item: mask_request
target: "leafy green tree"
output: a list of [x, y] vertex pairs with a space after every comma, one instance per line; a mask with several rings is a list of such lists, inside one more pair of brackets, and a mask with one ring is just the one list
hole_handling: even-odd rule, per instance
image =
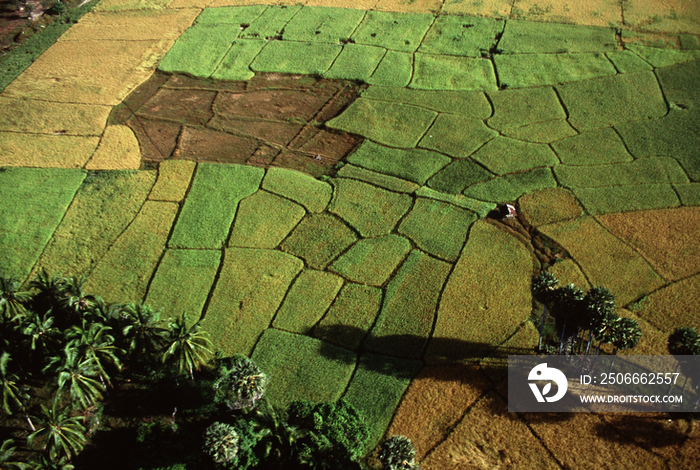
[[32, 445], [35, 441], [39, 441], [50, 460], [56, 462], [64, 458], [68, 461], [76, 454], [82, 450], [86, 442], [85, 429], [81, 423], [82, 417], [75, 416], [70, 417], [68, 407], [57, 411], [57, 402], [55, 399], [52, 408], [41, 405], [41, 413], [34, 417], [38, 423], [37, 429], [28, 436], [28, 445]]
[[31, 293], [27, 291], [19, 291], [20, 283], [16, 279], [0, 277], [0, 315], [4, 320], [13, 321], [18, 317], [22, 317], [26, 313], [25, 303], [31, 299]]
[[188, 327], [186, 323], [186, 313], [182, 316], [171, 322], [171, 332], [169, 340], [169, 344], [162, 357], [164, 363], [171, 362], [177, 369], [179, 374], [183, 375], [188, 374], [193, 381], [194, 378], [193, 371], [198, 370], [210, 360], [213, 355], [213, 346], [206, 331], [202, 330], [200, 322], [195, 323], [192, 327]]
[[364, 419], [357, 409], [348, 402], [342, 399], [337, 402], [327, 403], [314, 403], [304, 400], [291, 402], [286, 412], [289, 425], [309, 432], [302, 437], [298, 452], [302, 463], [313, 462], [317, 467], [333, 469], [338, 468], [353, 469], [353, 462], [357, 462], [362, 456], [369, 438], [369, 432]]
[[80, 349], [68, 343], [64, 349], [61, 356], [52, 358], [52, 361], [45, 370], [51, 371], [57, 374], [57, 381], [59, 394], [67, 389], [70, 393], [71, 399], [84, 409], [97, 403], [101, 398], [105, 388], [99, 380], [100, 370], [96, 363], [94, 358], [81, 357]]
[[383, 470], [413, 470], [418, 468], [415, 459], [415, 449], [410, 439], [404, 436], [392, 436], [383, 443], [379, 455], [379, 459], [383, 466]]
[[9, 415], [15, 410], [25, 410], [25, 403], [29, 400], [29, 396], [26, 391], [25, 387], [19, 384], [19, 379], [16, 374], [9, 372], [8, 365], [11, 360], [10, 354], [4, 351], [0, 355], [0, 380], [2, 384], [2, 408], [3, 412]]
[[[616, 356], [618, 351], [630, 349], [634, 348], [639, 342], [642, 336], [642, 332], [636, 320], [629, 318], [621, 318], [613, 324], [610, 336], [610, 341], [613, 345], [613, 356]], [[615, 357], [613, 357], [608, 373], [611, 373], [615, 362]]]
[[[681, 327], [676, 329], [669, 337], [668, 344], [668, 350], [678, 361], [674, 374], [680, 368], [686, 377], [681, 390], [681, 395], [687, 384], [689, 376], [693, 374], [697, 365], [694, 357], [689, 357], [700, 355], [700, 335], [696, 329], [691, 327]], [[674, 385], [670, 385], [668, 393], [670, 393]]]
[[263, 396], [268, 379], [266, 375], [252, 360], [245, 356], [239, 354], [227, 361], [220, 361], [217, 373], [219, 377], [214, 383], [215, 401], [219, 403], [223, 402], [232, 410], [242, 409], [254, 407], [256, 402]]
[[204, 452], [211, 457], [214, 462], [218, 464], [223, 464], [232, 463], [238, 454], [239, 448], [238, 444], [240, 440], [234, 426], [225, 423], [215, 422], [206, 430], [205, 435]]

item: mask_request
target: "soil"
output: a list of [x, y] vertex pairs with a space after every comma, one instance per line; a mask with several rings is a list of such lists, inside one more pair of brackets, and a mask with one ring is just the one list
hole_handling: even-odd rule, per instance
[[115, 108], [110, 118], [110, 124], [130, 126], [139, 140], [144, 166], [149, 167], [168, 159], [183, 159], [201, 162], [235, 163], [266, 167], [279, 166], [299, 170], [317, 177], [334, 173], [336, 164], [348, 155], [362, 140], [359, 136], [326, 129], [324, 123], [341, 113], [366, 86], [345, 80], [332, 80], [300, 75], [274, 74], [260, 74], [248, 81], [233, 82], [227, 81], [200, 80], [184, 75], [157, 73], [127, 97], [122, 104]]

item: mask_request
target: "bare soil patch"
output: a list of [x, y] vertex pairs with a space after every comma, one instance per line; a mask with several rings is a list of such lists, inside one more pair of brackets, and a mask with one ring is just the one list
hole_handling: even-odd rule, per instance
[[331, 80], [302, 75], [261, 74], [246, 82], [236, 82], [201, 80], [187, 76], [156, 73], [115, 108], [110, 118], [110, 124], [125, 124], [133, 130], [140, 143], [142, 159], [146, 166], [171, 159], [243, 164], [266, 167], [277, 166], [296, 169], [317, 176], [333, 174], [336, 165], [360, 143], [361, 138], [352, 134], [325, 129], [324, 123], [341, 113], [358, 95], [364, 86], [348, 80]]

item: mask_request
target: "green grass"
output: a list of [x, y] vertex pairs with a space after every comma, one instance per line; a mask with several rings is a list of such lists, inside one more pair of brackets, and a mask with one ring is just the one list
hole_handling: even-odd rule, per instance
[[376, 69], [386, 52], [386, 50], [378, 47], [358, 44], [346, 44], [332, 66], [324, 75], [324, 77], [334, 79], [344, 79], [364, 81], [368, 81]]
[[477, 219], [477, 215], [454, 205], [431, 199], [417, 198], [414, 206], [411, 211], [402, 221], [398, 229], [399, 232], [413, 240], [419, 248], [437, 257], [453, 262], [457, 259], [466, 239], [469, 228]]
[[618, 48], [614, 29], [601, 27], [526, 21], [508, 21], [498, 47], [506, 54], [555, 53], [574, 53], [614, 51]]
[[322, 317], [333, 301], [343, 285], [343, 279], [331, 273], [307, 269], [299, 275], [290, 288], [279, 310], [273, 323], [274, 328], [303, 334], [308, 333], [311, 329]]
[[333, 304], [324, 317], [313, 331], [313, 335], [318, 338], [351, 350], [357, 349], [373, 324], [380, 307], [382, 292], [380, 288], [348, 282], [342, 289]]
[[267, 329], [257, 344], [251, 358], [270, 378], [265, 395], [274, 405], [285, 406], [295, 400], [308, 400], [314, 402], [333, 402], [341, 398], [355, 368], [356, 358], [355, 354], [349, 351], [313, 338], [272, 329]]
[[433, 175], [450, 163], [451, 158], [432, 151], [419, 149], [405, 150], [386, 147], [366, 140], [348, 158], [348, 162], [380, 173], [394, 176], [423, 185]]
[[411, 88], [433, 90], [494, 90], [498, 88], [493, 64], [490, 60], [478, 58], [462, 57], [416, 53], [414, 75], [410, 85]]
[[632, 51], [655, 68], [668, 66], [680, 63], [692, 61], [700, 58], [700, 50], [681, 50], [653, 47], [649, 47], [635, 43], [626, 45], [626, 48]]
[[75, 197], [33, 271], [32, 278], [43, 267], [51, 274], [62, 273], [67, 276], [75, 276], [88, 275], [110, 247], [135, 218], [149, 194], [154, 183], [156, 175], [154, 171], [102, 171], [89, 173], [76, 193]]
[[406, 88], [373, 85], [363, 91], [361, 96], [370, 99], [399, 102], [427, 108], [435, 111], [482, 119], [490, 117], [492, 112], [491, 105], [483, 92], [465, 91], [433, 90], [418, 90]]
[[96, 4], [90, 2], [80, 7], [72, 8], [61, 16], [54, 22], [34, 34], [23, 43], [1, 57], [0, 58], [0, 92], [25, 70], [47, 49], [65, 32]]
[[226, 241], [240, 200], [254, 193], [258, 189], [265, 170], [256, 167], [210, 163], [202, 163], [198, 165], [191, 189], [180, 214], [169, 243], [170, 247], [181, 248], [202, 248], [217, 249], [222, 247]]
[[240, 202], [235, 221], [229, 242], [229, 246], [233, 246], [253, 248], [267, 248], [272, 249], [278, 246], [285, 237], [290, 233], [303, 217], [306, 212], [301, 206], [289, 200], [265, 191], [260, 190]]
[[358, 409], [364, 416], [370, 432], [370, 436], [365, 451], [373, 449], [381, 439], [390, 422], [402, 396], [409, 384], [411, 379], [418, 373], [422, 366], [420, 361], [407, 360], [367, 353], [361, 356], [357, 369], [344, 396], [346, 400]]
[[166, 251], [151, 282], [145, 302], [153, 308], [162, 310], [164, 318], [171, 317], [180, 317], [183, 313], [187, 313], [187, 320], [190, 325], [199, 320], [220, 264], [221, 252], [217, 250], [171, 250]]
[[350, 249], [331, 265], [330, 269], [353, 281], [374, 286], [382, 286], [410, 250], [412, 244], [406, 239], [394, 234], [361, 240], [354, 244]]
[[627, 162], [633, 160], [619, 136], [613, 129], [609, 128], [596, 131], [587, 132], [552, 143], [552, 147], [563, 164], [568, 165], [591, 165], [611, 163]]
[[249, 355], [263, 331], [268, 328], [291, 283], [302, 270], [304, 266], [302, 261], [288, 254], [273, 250], [230, 248], [224, 251], [224, 260], [218, 280], [202, 323], [204, 329], [209, 332], [214, 346], [226, 355], [239, 353]]
[[423, 186], [416, 191], [416, 196], [428, 198], [449, 203], [467, 209], [476, 213], [482, 218], [486, 217], [489, 212], [496, 208], [496, 204], [477, 200], [465, 196], [461, 194], [449, 194], [440, 192], [425, 186]]
[[700, 205], [700, 183], [689, 183], [687, 184], [677, 184], [673, 185], [675, 189], [678, 193], [680, 197], [682, 204], [689, 206], [696, 205]]
[[250, 79], [256, 74], [250, 69], [249, 65], [267, 43], [265, 40], [243, 39], [238, 39], [232, 43], [230, 48], [210, 78], [218, 80], [224, 80], [241, 81]]
[[486, 144], [473, 154], [472, 158], [483, 165], [491, 171], [499, 175], [532, 169], [538, 167], [546, 167], [558, 165], [559, 161], [556, 155], [548, 145], [521, 141], [507, 137], [499, 136]]
[[434, 20], [432, 15], [416, 13], [402, 13], [369, 11], [351, 38], [357, 43], [379, 46], [398, 51], [409, 52], [415, 52]]
[[431, 149], [458, 158], [466, 158], [489, 141], [498, 136], [498, 132], [486, 126], [482, 120], [453, 114], [440, 114], [431, 127], [421, 140], [419, 146], [423, 148]]
[[620, 73], [626, 73], [644, 71], [653, 70], [653, 67], [647, 62], [639, 57], [639, 56], [628, 50], [618, 51], [607, 52], [606, 55]]
[[474, 184], [465, 189], [464, 194], [468, 197], [484, 201], [502, 202], [513, 201], [526, 193], [540, 189], [557, 187], [557, 183], [552, 174], [550, 168], [540, 168], [521, 173], [517, 173], [509, 174], [489, 180]]
[[15, 277], [22, 282], [26, 279], [61, 221], [86, 175], [83, 170], [57, 169], [0, 168], [0, 198], [3, 202], [0, 208], [0, 268], [2, 275], [6, 277]]
[[322, 75], [329, 69], [342, 49], [342, 45], [308, 42], [303, 43], [282, 41], [270, 41], [250, 65], [251, 69], [256, 72], [265, 72]]
[[654, 184], [671, 183], [688, 183], [688, 177], [677, 161], [670, 157], [652, 157], [611, 165], [574, 166], [560, 165], [554, 167], [554, 172], [561, 185], [572, 188], [585, 188], [609, 186]]
[[604, 76], [617, 74], [616, 70], [603, 54], [595, 53], [578, 53], [574, 54], [518, 54], [510, 55], [506, 54], [496, 55], [494, 59], [499, 78], [499, 85], [514, 88], [534, 87], [586, 80]]
[[482, 53], [487, 53], [496, 42], [495, 36], [503, 30], [503, 22], [491, 18], [471, 17], [466, 17], [454, 15], [441, 15], [436, 20], [422, 42], [419, 51], [425, 53], [475, 57], [481, 57]]
[[372, 85], [395, 87], [404, 87], [408, 85], [411, 79], [413, 71], [413, 54], [388, 50], [374, 72], [367, 82]]
[[279, 6], [275, 5], [269, 7], [244, 30], [240, 33], [242, 38], [262, 39], [264, 40], [280, 37], [285, 26], [294, 15], [297, 14], [302, 7], [300, 6]]
[[328, 127], [361, 135], [381, 144], [402, 148], [414, 148], [438, 115], [434, 112], [420, 107], [398, 103], [385, 102], [360, 98], [355, 101], [339, 116], [325, 123]]
[[365, 344], [366, 349], [376, 352], [408, 358], [420, 358], [431, 333], [440, 294], [451, 268], [449, 264], [429, 256], [419, 250], [413, 250], [409, 255], [387, 286], [381, 312]]
[[532, 299], [530, 291], [533, 263], [531, 255], [522, 243], [508, 233], [485, 221], [479, 221], [472, 226], [468, 240], [442, 293], [434, 331], [427, 353], [427, 360], [431, 362], [454, 362], [471, 361], [482, 357], [492, 347], [505, 341], [530, 316]]
[[333, 191], [332, 187], [327, 183], [318, 180], [309, 175], [297, 171], [281, 168], [272, 167], [268, 169], [262, 184], [262, 188], [268, 191], [278, 194], [294, 201], [305, 207], [309, 212], [316, 213], [321, 212], [326, 208], [332, 197]]
[[563, 102], [567, 108], [571, 125], [581, 132], [604, 128], [633, 121], [647, 120], [653, 118], [664, 116], [667, 112], [667, 105], [654, 72], [637, 72], [599, 78], [594, 80], [566, 84], [557, 88]]
[[390, 192], [363, 182], [349, 179], [339, 179], [334, 181], [335, 193], [328, 210], [338, 215], [358, 231], [362, 237], [374, 237], [390, 233], [400, 219], [408, 210], [412, 203], [411, 197], [405, 194]]
[[494, 175], [471, 159], [463, 159], [452, 162], [431, 178], [427, 183], [430, 188], [444, 193], [453, 194], [459, 194], [468, 186], [490, 178]]
[[360, 180], [395, 192], [412, 193], [420, 187], [418, 184], [398, 178], [368, 170], [364, 168], [350, 164], [346, 164], [337, 172], [336, 176], [340, 177]]
[[487, 93], [494, 107], [494, 113], [488, 120], [488, 125], [499, 131], [531, 124], [549, 121], [566, 119], [567, 116], [554, 89], [550, 87], [503, 90]]
[[91, 273], [85, 287], [88, 292], [99, 293], [107, 302], [130, 301], [141, 301], [145, 296], [148, 285], [162, 254], [178, 209], [177, 203], [167, 202], [147, 201], [143, 206], [134, 220], [112, 245], [104, 256], [99, 261]]
[[589, 213], [594, 215], [610, 213], [666, 208], [680, 205], [677, 195], [670, 184], [637, 184], [639, 185], [602, 187], [594, 188], [575, 188], [573, 192]]
[[317, 269], [323, 269], [358, 239], [354, 232], [336, 217], [325, 213], [317, 215], [307, 215], [299, 224], [288, 238], [281, 245], [282, 250], [303, 258], [310, 267]]
[[185, 31], [178, 39], [174, 45], [159, 64], [159, 71], [185, 73], [197, 77], [206, 78], [212, 75], [221, 61], [229, 50], [233, 42], [239, 35], [240, 29], [228, 24], [196, 24]]
[[349, 39], [353, 32], [363, 19], [365, 12], [361, 10], [326, 7], [317, 7], [309, 6], [301, 9], [284, 28], [283, 40], [321, 42], [336, 44], [340, 41]]

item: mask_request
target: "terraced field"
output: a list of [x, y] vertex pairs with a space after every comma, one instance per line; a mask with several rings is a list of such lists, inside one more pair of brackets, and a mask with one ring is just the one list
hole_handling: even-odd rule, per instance
[[[143, 300], [175, 317], [185, 311], [192, 322], [200, 318], [220, 351], [247, 354], [270, 376], [269, 397], [279, 405], [301, 398], [323, 401], [346, 398], [367, 416], [372, 428], [368, 453], [387, 434], [409, 435], [425, 469], [488, 468], [692, 468], [698, 457], [700, 435], [696, 425], [655, 415], [545, 415], [507, 413], [504, 371], [507, 354], [531, 353], [539, 337], [531, 321], [531, 277], [546, 267], [567, 284], [609, 287], [625, 316], [639, 319], [644, 335], [634, 354], [667, 354], [665, 339], [678, 326], [700, 326], [700, 259], [696, 242], [700, 227], [700, 14], [691, 2], [676, 0], [674, 10], [656, 10], [656, 2], [581, 2], [573, 8], [531, 2], [387, 1], [355, 2], [311, 1], [293, 5], [226, 0], [102, 0], [0, 94], [0, 268], [26, 281], [42, 270], [89, 277], [87, 288], [111, 302]], [[505, 221], [495, 213], [505, 202], [515, 205], [519, 217]]]

